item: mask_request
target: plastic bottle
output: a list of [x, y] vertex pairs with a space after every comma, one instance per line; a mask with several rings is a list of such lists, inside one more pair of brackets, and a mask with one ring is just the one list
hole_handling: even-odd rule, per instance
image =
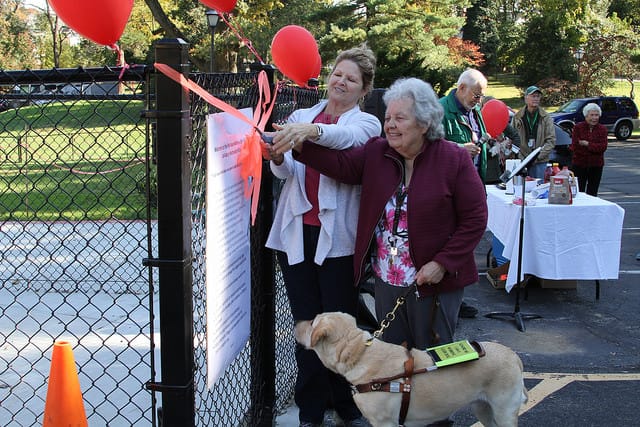
[[546, 166], [544, 173], [544, 183], [548, 183], [550, 182], [550, 178], [552, 175], [552, 165], [551, 163], [547, 163]]
[[559, 175], [570, 177], [571, 176], [571, 172], [569, 171], [568, 166], [563, 166], [562, 170], [561, 170], [556, 174]]
[[552, 166], [552, 176], [554, 176], [558, 174], [560, 172], [559, 163], [553, 163]]

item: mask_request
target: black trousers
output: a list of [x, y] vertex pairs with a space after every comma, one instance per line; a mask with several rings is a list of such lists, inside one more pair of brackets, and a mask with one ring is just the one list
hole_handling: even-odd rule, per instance
[[[358, 300], [358, 290], [353, 284], [353, 257], [349, 256], [325, 259], [322, 265], [315, 264], [314, 259], [320, 228], [304, 225], [304, 262], [289, 266], [286, 254], [282, 252], [275, 252], [282, 271], [294, 321], [311, 320], [319, 313], [338, 311], [356, 315]], [[362, 415], [353, 401], [350, 385], [343, 377], [330, 371], [324, 367], [314, 352], [297, 345], [295, 354], [298, 370], [295, 389], [295, 401], [299, 409], [299, 421], [322, 423], [325, 409], [333, 407], [343, 420], [350, 421]]]
[[578, 179], [579, 191], [584, 192], [595, 197], [597, 197], [599, 185], [600, 183], [603, 171], [603, 167], [582, 167], [574, 165], [572, 167], [574, 174]]
[[[401, 345], [405, 342], [408, 348], [425, 349], [436, 344], [432, 342], [432, 317], [433, 297], [424, 297], [417, 299], [413, 292], [406, 297], [404, 304], [399, 307], [395, 314], [395, 318], [384, 332], [382, 338], [385, 342]], [[452, 292], [443, 293], [439, 295], [439, 305], [435, 314], [435, 323], [433, 329], [440, 337], [439, 345], [453, 342], [457, 321], [458, 313], [463, 295], [463, 288]], [[408, 289], [404, 287], [392, 286], [376, 277], [375, 282], [375, 298], [376, 314], [378, 319], [384, 319], [388, 313], [392, 311], [397, 302], [398, 297], [405, 295]]]

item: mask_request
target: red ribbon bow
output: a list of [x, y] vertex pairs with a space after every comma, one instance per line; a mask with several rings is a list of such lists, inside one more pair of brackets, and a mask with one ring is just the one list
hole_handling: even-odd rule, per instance
[[174, 69], [165, 64], [155, 63], [154, 67], [164, 75], [178, 83], [184, 88], [193, 92], [215, 107], [247, 123], [252, 127], [252, 131], [246, 135], [238, 159], [241, 176], [245, 182], [245, 198], [251, 197], [251, 213], [252, 225], [254, 225], [257, 211], [262, 171], [262, 155], [261, 151], [262, 141], [260, 135], [263, 131], [275, 103], [275, 95], [272, 101], [266, 71], [261, 71], [258, 75], [259, 102], [254, 111], [253, 121], [249, 119], [236, 108], [217, 98], [188, 78]]

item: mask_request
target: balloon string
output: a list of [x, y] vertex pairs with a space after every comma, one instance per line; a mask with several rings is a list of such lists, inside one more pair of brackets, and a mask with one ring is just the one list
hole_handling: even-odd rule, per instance
[[121, 67], [122, 67], [118, 79], [119, 81], [122, 80], [123, 76], [126, 71], [126, 70], [130, 68], [129, 64], [127, 63], [125, 59], [124, 50], [120, 48], [117, 44], [114, 43], [113, 45], [109, 46], [112, 50], [115, 50], [117, 55], [117, 59], [116, 66]]
[[258, 59], [261, 64], [264, 64], [264, 62], [257, 51], [253, 46], [251, 40], [244, 36], [243, 32], [239, 27], [235, 27], [230, 21], [227, 17], [231, 18], [231, 14], [220, 13], [220, 16], [234, 34], [240, 41], [242, 45], [246, 46], [251, 53]]
[[230, 114], [254, 127], [255, 127], [254, 123], [236, 109], [236, 108], [212, 95], [204, 89], [191, 80], [187, 78], [182, 74], [165, 64], [158, 63], [154, 63], [154, 67], [163, 74], [173, 80], [184, 88], [197, 94], [207, 102], [217, 108]]

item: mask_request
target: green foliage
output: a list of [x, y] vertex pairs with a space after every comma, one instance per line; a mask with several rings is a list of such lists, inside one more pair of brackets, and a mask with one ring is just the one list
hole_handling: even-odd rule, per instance
[[479, 46], [484, 58], [483, 70], [490, 71], [499, 69], [499, 61], [498, 54], [501, 44], [501, 40], [499, 28], [499, 20], [493, 19], [489, 12], [494, 9], [490, 7], [490, 0], [476, 0], [471, 8], [467, 9], [466, 22], [463, 28], [463, 38], [472, 42]]
[[519, 54], [522, 58], [522, 63], [518, 69], [521, 79], [520, 84], [524, 87], [534, 84], [543, 79], [552, 76], [565, 80], [575, 80], [576, 76], [572, 54], [572, 47], [579, 46], [579, 34], [574, 27], [567, 27], [565, 18], [558, 14], [533, 17], [528, 23], [524, 41], [519, 50]]
[[472, 7], [467, 11], [467, 17], [463, 32], [463, 36], [466, 40], [470, 40], [477, 44], [484, 55], [485, 63], [482, 69], [486, 72], [513, 72], [521, 61], [516, 51], [525, 31], [522, 24], [525, 14], [522, 8], [526, 4], [516, 1], [492, 0], [475, 0]]
[[37, 68], [38, 62], [38, 57], [33, 55], [36, 50], [36, 41], [27, 24], [29, 17], [29, 13], [21, 6], [21, 2], [17, 0], [0, 0], [0, 69], [12, 69]]
[[[550, 78], [580, 84], [581, 90], [588, 92], [602, 90], [613, 74], [632, 80], [639, 70], [638, 30], [640, 19], [640, 2], [617, 0], [525, 0], [338, 0], [239, 0], [232, 14], [226, 16], [231, 26], [221, 20], [215, 33], [216, 67], [220, 72], [242, 70], [257, 59], [246, 46], [251, 45], [265, 62], [270, 63], [270, 44], [277, 31], [286, 25], [294, 24], [304, 26], [317, 38], [325, 76], [337, 53], [366, 41], [376, 53], [381, 64], [378, 82], [386, 83], [406, 74], [432, 79], [436, 86], [445, 86], [450, 77], [466, 67], [481, 67], [485, 73], [516, 72], [521, 76], [520, 86], [524, 86]], [[129, 63], [153, 61], [152, 42], [158, 38], [179, 36], [189, 43], [193, 71], [205, 70], [209, 63], [211, 35], [204, 14], [206, 6], [194, 0], [140, 0], [135, 2], [131, 17], [119, 43]], [[0, 5], [0, 69], [48, 68], [54, 65], [52, 37], [43, 11], [23, 8], [24, 0], [4, 0]], [[72, 45], [60, 28], [59, 65], [63, 67], [90, 66], [116, 63], [115, 52], [84, 39], [79, 45]], [[580, 47], [587, 53], [580, 64], [580, 75], [574, 53]], [[459, 41], [461, 28], [465, 41], [472, 41], [472, 46]], [[476, 47], [482, 55], [478, 58]]]
[[430, 83], [435, 91], [440, 97], [445, 95], [448, 90], [456, 81], [460, 72], [458, 68], [425, 69], [419, 59], [412, 59], [412, 52], [406, 50], [399, 53], [397, 58], [390, 60], [383, 52], [378, 54], [378, 61], [375, 82], [375, 86], [382, 88], [390, 86], [395, 80], [401, 77], [418, 77]]
[[[352, 3], [339, 3], [336, 10], [338, 14], [335, 20], [330, 22], [326, 33], [318, 38], [322, 53], [330, 52], [333, 57], [337, 51], [351, 47], [365, 41], [376, 53], [380, 64], [376, 86], [380, 87], [408, 73], [414, 76], [439, 76], [437, 85], [446, 80], [447, 75], [456, 73], [472, 62], [470, 58], [460, 58], [460, 51], [450, 49], [448, 41], [457, 35], [463, 23], [462, 12], [468, 2], [444, 1], [439, 2], [396, 0], [362, 0]], [[326, 10], [334, 8], [328, 6]]]
[[637, 0], [612, 0], [608, 8], [608, 13], [610, 16], [615, 14], [619, 18], [628, 22], [636, 29], [640, 26], [640, 2]]

